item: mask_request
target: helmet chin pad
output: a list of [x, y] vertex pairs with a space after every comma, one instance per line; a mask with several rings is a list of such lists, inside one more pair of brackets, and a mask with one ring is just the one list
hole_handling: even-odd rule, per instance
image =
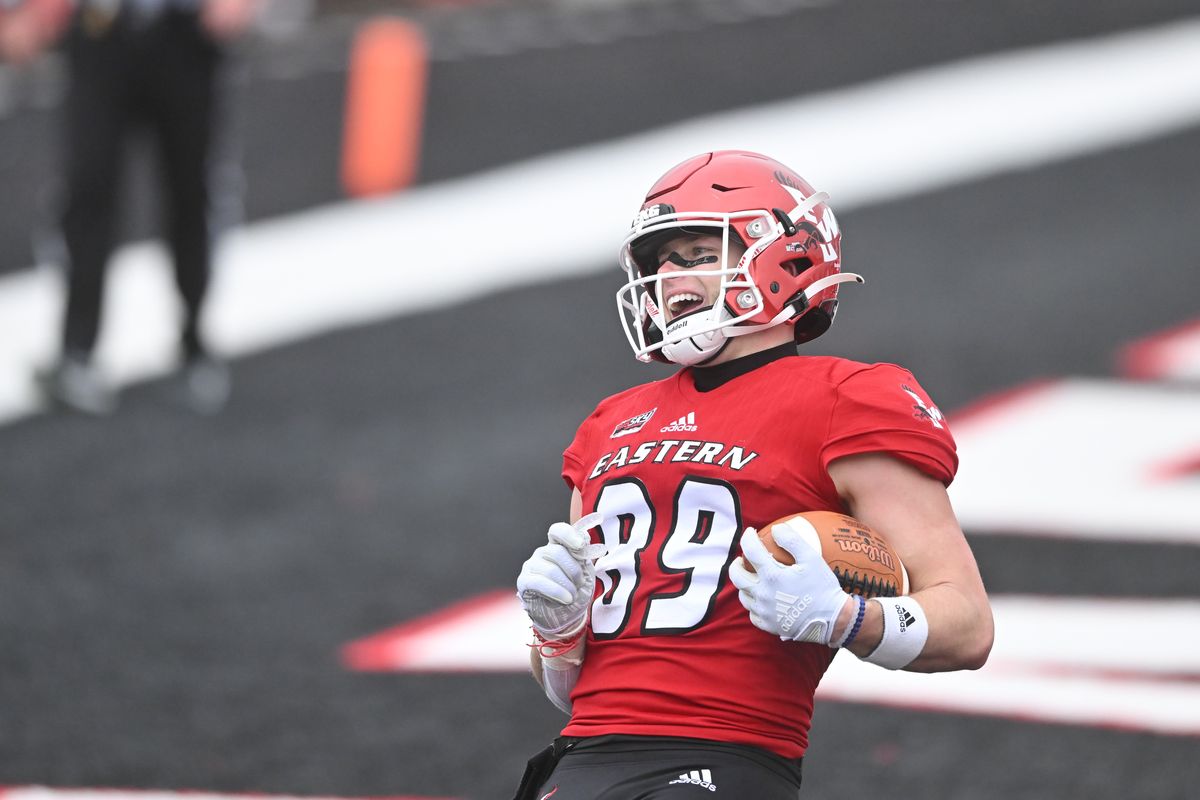
[[[719, 329], [699, 333], [665, 345], [659, 351], [667, 361], [686, 367], [702, 364], [716, 357], [730, 343], [723, 330]], [[695, 319], [706, 320], [707, 315], [698, 315]]]

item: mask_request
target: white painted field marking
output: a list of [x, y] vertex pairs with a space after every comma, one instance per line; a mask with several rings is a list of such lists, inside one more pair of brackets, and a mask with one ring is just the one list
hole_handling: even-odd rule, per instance
[[961, 468], [949, 491], [960, 522], [968, 532], [997, 532], [1068, 537], [1200, 544], [1200, 472], [1191, 475], [1183, 466], [1200, 463], [1200, 392], [1153, 384], [1067, 379], [1044, 384], [985, 403], [979, 412], [950, 415], [949, 422], [959, 448]]
[[1118, 357], [1118, 366], [1121, 374], [1129, 378], [1147, 380], [1165, 380], [1200, 384], [1200, 318], [1176, 327], [1148, 336], [1125, 347]]
[[[1117, 599], [993, 596], [997, 638], [989, 664], [979, 671], [931, 675], [883, 670], [843, 654], [838, 657], [818, 688], [818, 698], [938, 711], [965, 713], [1193, 736], [1200, 736], [1200, 638], [1178, 637], [1178, 631], [1200, 627], [1200, 600]], [[511, 591], [486, 594], [428, 617], [349, 644], [342, 653], [347, 665], [357, 669], [401, 672], [528, 671], [528, 621]], [[1139, 641], [1170, 641], [1171, 647], [1113, 647], [1112, 631], [1136, 631]]]
[[1132, 600], [1002, 596], [991, 598], [996, 621], [996, 641], [988, 665], [976, 672], [925, 674], [881, 670], [851, 657], [839, 656], [820, 686], [819, 697], [902, 707], [1200, 737], [1200, 646], [1192, 642], [1172, 654], [1164, 651], [1174, 648], [1113, 647], [1113, 631], [1150, 630], [1165, 636], [1176, 625], [1200, 625], [1200, 600]]
[[[1100, 38], [995, 55], [922, 70], [846, 89], [689, 121], [641, 135], [554, 155], [376, 201], [348, 202], [249, 226], [230, 235], [218, 266], [209, 320], [216, 347], [229, 356], [245, 354], [338, 328], [452, 304], [509, 287], [572, 276], [615, 261], [615, 251], [641, 194], [654, 177], [684, 158], [710, 149], [741, 148], [767, 152], [801, 171], [844, 209], [1138, 141], [1198, 124], [1200, 111], [1200, 17], [1163, 26]], [[122, 249], [115, 258], [98, 361], [118, 385], [162, 375], [174, 356], [177, 311], [161, 247], [138, 243]], [[30, 372], [54, 356], [62, 292], [50, 271], [37, 271], [0, 278], [0, 423], [37, 410]]]

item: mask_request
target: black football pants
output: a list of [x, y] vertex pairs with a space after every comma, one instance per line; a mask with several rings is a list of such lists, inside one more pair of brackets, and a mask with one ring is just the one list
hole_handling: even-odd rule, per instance
[[165, 231], [186, 316], [181, 341], [186, 355], [199, 350], [198, 322], [209, 279], [211, 248], [209, 225], [209, 160], [215, 125], [216, 83], [219, 54], [217, 46], [201, 31], [197, 15], [171, 11], [150, 22], [134, 23], [126, 12], [101, 26], [77, 12], [66, 46], [70, 75], [65, 111], [65, 205], [62, 223], [68, 258], [67, 303], [63, 334], [63, 350], [86, 357], [95, 345], [100, 324], [106, 269], [116, 236], [118, 185], [130, 132], [146, 129], [157, 151], [165, 185]]
[[687, 739], [648, 737], [605, 736], [580, 740], [563, 755], [552, 773], [535, 794], [537, 800], [693, 800], [709, 797], [716, 799], [795, 800], [799, 797], [801, 778], [800, 760], [791, 761], [757, 748]]

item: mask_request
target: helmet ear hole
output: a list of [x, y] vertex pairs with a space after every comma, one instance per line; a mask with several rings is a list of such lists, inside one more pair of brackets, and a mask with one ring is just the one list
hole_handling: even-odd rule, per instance
[[803, 272], [813, 266], [812, 260], [805, 256], [780, 263], [780, 267], [794, 278], [799, 276]]

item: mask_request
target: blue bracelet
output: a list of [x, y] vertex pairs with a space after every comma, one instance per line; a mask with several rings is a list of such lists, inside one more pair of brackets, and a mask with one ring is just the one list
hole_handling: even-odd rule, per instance
[[856, 619], [848, 635], [839, 647], [843, 648], [848, 647], [855, 638], [859, 631], [862, 623], [865, 616], [866, 602], [862, 597], [856, 595], [855, 597], [858, 602], [858, 609]]

